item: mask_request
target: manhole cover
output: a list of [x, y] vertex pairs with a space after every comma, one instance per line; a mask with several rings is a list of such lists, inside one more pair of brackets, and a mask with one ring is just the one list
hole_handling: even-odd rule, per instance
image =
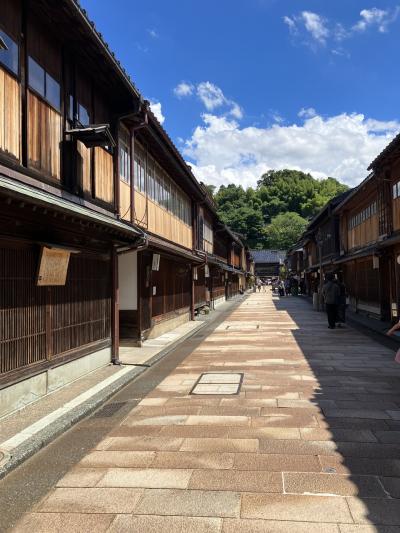
[[244, 373], [203, 373], [197, 381], [189, 394], [196, 395], [237, 395], [239, 392], [243, 381]]

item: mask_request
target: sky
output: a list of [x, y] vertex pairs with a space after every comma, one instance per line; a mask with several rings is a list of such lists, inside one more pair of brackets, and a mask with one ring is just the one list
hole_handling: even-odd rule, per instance
[[316, 179], [331, 176], [353, 187], [366, 177], [368, 165], [400, 130], [400, 69], [397, 65], [400, 49], [400, 0], [148, 0], [141, 2], [134, 0], [80, 0], [82, 4], [145, 98], [150, 100], [154, 112], [200, 180], [218, 186], [231, 183], [254, 186], [263, 173], [270, 169], [290, 168], [310, 172]]

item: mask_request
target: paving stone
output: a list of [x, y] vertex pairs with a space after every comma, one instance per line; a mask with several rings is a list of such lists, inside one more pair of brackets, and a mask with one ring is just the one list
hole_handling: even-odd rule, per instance
[[43, 502], [39, 504], [35, 510], [43, 512], [60, 512], [91, 513], [131, 513], [143, 494], [143, 490], [127, 488], [56, 488]]
[[320, 474], [308, 473], [283, 473], [284, 481], [285, 493], [308, 494], [325, 494], [346, 496], [377, 497], [387, 497], [377, 477], [373, 476], [350, 476], [324, 473]]
[[167, 401], [167, 399], [165, 398], [144, 398], [144, 399], [140, 401], [138, 405], [141, 406], [157, 406], [164, 405]]
[[199, 469], [229, 469], [233, 467], [234, 459], [234, 455], [231, 453], [213, 453], [207, 452], [203, 453], [199, 452], [184, 452], [157, 452], [152, 467], [159, 468], [176, 468]]
[[266, 520], [224, 519], [223, 524], [222, 533], [305, 533], [339, 533], [337, 525], [324, 523], [314, 524], [307, 522], [281, 521]]
[[152, 489], [146, 491], [135, 509], [135, 513], [140, 514], [175, 515], [213, 517], [238, 517], [240, 510], [240, 494], [235, 492], [184, 490]]
[[313, 415], [302, 415], [304, 416], [297, 415], [295, 416], [287, 414], [280, 414], [282, 415], [267, 416], [255, 417], [251, 419], [251, 427], [293, 427], [297, 428], [306, 427], [317, 427], [318, 423]]
[[377, 439], [371, 431], [367, 430], [356, 430], [336, 428], [330, 430], [326, 429], [306, 428], [300, 428], [301, 438], [307, 441], [317, 441], [328, 440], [344, 442], [377, 442]]
[[324, 417], [320, 415], [316, 415], [320, 428], [334, 429], [338, 428], [343, 429], [365, 429], [373, 431], [378, 430], [385, 430], [389, 429], [389, 425], [395, 421], [389, 420], [363, 419], [359, 418], [338, 418]]
[[355, 523], [364, 524], [372, 524], [376, 526], [381, 525], [400, 525], [400, 508], [399, 501], [395, 499], [368, 498], [363, 500], [355, 497], [347, 498], [348, 504]]
[[260, 453], [290, 455], [332, 455], [336, 452], [337, 446], [335, 442], [329, 441], [315, 441], [293, 440], [271, 440], [259, 439]]
[[248, 417], [255, 416], [260, 416], [261, 407], [256, 407], [234, 406], [231, 407], [227, 406], [213, 406], [209, 407], [208, 406], [201, 408], [199, 415], [226, 416], [237, 416], [239, 415]]
[[249, 417], [245, 416], [197, 416], [193, 415], [188, 417], [185, 423], [187, 425], [203, 425], [234, 426], [248, 426], [250, 421]]
[[234, 407], [238, 406], [249, 407], [277, 407], [277, 399], [269, 399], [265, 398], [253, 399], [244, 397], [236, 397], [234, 398], [225, 398], [221, 399], [220, 405], [226, 407]]
[[172, 533], [220, 533], [222, 525], [222, 519], [214, 518], [181, 517], [179, 516], [144, 516], [118, 515], [115, 519], [107, 533], [130, 533], [134, 532], [153, 533], [160, 533], [169, 531]]
[[[160, 436], [165, 437], [199, 438], [228, 438], [231, 428], [227, 426], [166, 426], [162, 428], [161, 427]], [[247, 428], [242, 428], [236, 427], [232, 429], [234, 430], [243, 429], [247, 430]]]
[[145, 469], [113, 468], [108, 470], [99, 482], [97, 486], [102, 487], [119, 487], [154, 488], [171, 488], [182, 489], [187, 488], [192, 474], [192, 470], [178, 469], [159, 469], [155, 468]]
[[234, 383], [238, 384], [242, 378], [241, 374], [229, 373], [205, 373], [198, 382], [202, 384], [210, 383], [217, 384], [221, 384], [225, 383], [230, 384]]
[[259, 518], [267, 520], [292, 520], [311, 522], [353, 523], [347, 504], [344, 498], [332, 497], [286, 495], [266, 494], [251, 494], [245, 493], [242, 497], [241, 517], [246, 518]]
[[129, 425], [136, 426], [159, 426], [176, 425], [185, 424], [189, 417], [186, 415], [169, 415], [151, 416], [149, 417], [136, 415], [134, 416], [130, 416], [124, 420], [124, 425], [129, 426]]
[[[385, 490], [389, 493], [392, 498], [395, 498], [400, 499], [400, 476], [398, 477], [381, 477], [380, 480], [383, 485]], [[399, 504], [400, 506], [400, 502], [399, 500]]]
[[108, 435], [108, 437], [132, 437], [145, 436], [150, 437], [159, 436], [163, 428], [169, 426], [138, 426], [126, 425], [122, 424], [115, 427]]
[[107, 440], [105, 447], [106, 450], [115, 450], [122, 451], [126, 450], [137, 451], [159, 451], [163, 450], [170, 451], [178, 450], [183, 443], [183, 439], [175, 438], [149, 437], [114, 437]]
[[272, 472], [294, 471], [295, 472], [321, 472], [321, 466], [317, 457], [304, 455], [284, 455], [262, 454], [235, 454], [233, 469], [246, 470], [262, 470]]
[[400, 476], [400, 460], [396, 459], [376, 459], [372, 460], [368, 458], [349, 457], [345, 459], [339, 456], [319, 456], [320, 463], [323, 471], [327, 469], [334, 469], [336, 473], [354, 475], [358, 474], [363, 475], [394, 476]]
[[98, 533], [106, 532], [114, 518], [114, 515], [100, 514], [57, 513], [52, 512], [50, 513], [30, 513], [24, 516], [12, 530], [16, 533], [81, 533], [84, 531], [94, 531]]
[[106, 468], [75, 468], [70, 471], [62, 478], [57, 482], [57, 487], [95, 487], [105, 474], [106, 474], [107, 470]]
[[339, 525], [340, 533], [400, 533], [400, 527], [394, 526], [384, 526], [380, 525], [377, 527], [370, 525]]
[[256, 439], [231, 439], [209, 438], [198, 439], [194, 438], [185, 439], [180, 449], [182, 451], [193, 451], [216, 452], [258, 452], [259, 446], [259, 441]]
[[[201, 406], [192, 405], [194, 406], [140, 406], [136, 408], [134, 412], [131, 412], [131, 415], [143, 417], [159, 417], [175, 415], [179, 417], [180, 415], [185, 421], [187, 415], [193, 414], [195, 415], [200, 413]], [[131, 416], [126, 419], [130, 420]], [[179, 421], [179, 418], [175, 419]]]
[[298, 440], [301, 438], [300, 434], [300, 430], [297, 428], [279, 428], [269, 427], [247, 428], [242, 428], [239, 427], [235, 428], [230, 428], [228, 431], [228, 438], [253, 438], [275, 440], [273, 439], [284, 440]]
[[211, 471], [203, 470], [199, 470], [194, 472], [190, 480], [189, 487], [191, 489], [236, 491], [247, 492], [252, 492], [283, 493], [282, 477], [280, 473], [274, 472], [267, 472], [263, 471], [259, 472], [252, 471], [232, 470], [215, 470]]
[[151, 465], [155, 457], [155, 452], [120, 451], [94, 451], [85, 456], [78, 465], [81, 467], [133, 467], [146, 467]]
[[297, 400], [285, 399], [277, 399], [278, 407], [283, 408], [295, 408], [320, 409], [323, 407], [336, 407], [335, 401], [331, 400], [309, 400], [301, 399]]
[[376, 431], [375, 434], [379, 441], [383, 443], [387, 443], [400, 444], [400, 431]]
[[345, 418], [355, 418], [370, 419], [383, 420], [393, 418], [389, 413], [383, 410], [355, 409], [343, 409], [327, 408], [323, 408], [323, 412], [327, 417], [338, 418], [342, 417]]

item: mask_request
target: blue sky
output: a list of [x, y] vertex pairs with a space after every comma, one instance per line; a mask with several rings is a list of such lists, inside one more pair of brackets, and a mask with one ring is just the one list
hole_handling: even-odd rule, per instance
[[199, 179], [218, 185], [229, 182], [254, 185], [261, 173], [270, 168], [290, 167], [312, 172], [317, 178], [331, 175], [352, 185], [365, 178], [367, 165], [400, 129], [399, 105], [400, 71], [396, 66], [400, 45], [400, 0], [295, 0], [149, 0], [145, 2], [81, 0], [89, 15], [132, 77], [145, 97], [152, 101], [154, 111], [163, 115], [164, 126], [193, 168]]

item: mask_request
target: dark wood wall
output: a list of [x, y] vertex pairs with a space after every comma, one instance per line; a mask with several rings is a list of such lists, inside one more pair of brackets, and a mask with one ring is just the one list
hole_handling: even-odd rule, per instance
[[53, 362], [68, 352], [109, 339], [111, 335], [111, 307], [110, 260], [77, 254], [71, 256], [66, 286], [56, 287], [36, 287], [36, 280], [40, 248], [34, 245], [11, 245], [0, 241], [0, 374], [22, 369], [44, 361]]

